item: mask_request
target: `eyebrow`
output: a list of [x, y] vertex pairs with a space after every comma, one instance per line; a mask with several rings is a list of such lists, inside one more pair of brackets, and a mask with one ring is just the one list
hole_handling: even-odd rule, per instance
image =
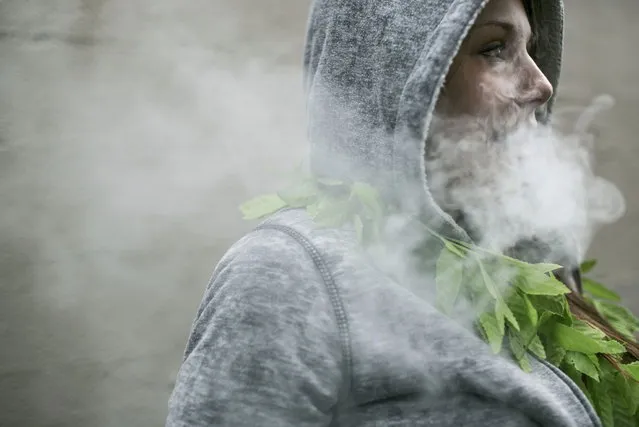
[[514, 31], [515, 29], [515, 25], [509, 22], [505, 21], [493, 20], [488, 20], [490, 21], [485, 21], [477, 24], [475, 28], [478, 28], [486, 26], [497, 26], [501, 27], [506, 30], [510, 31]]
[[[477, 24], [473, 29], [474, 30], [484, 27], [489, 26], [495, 26], [499, 27], [503, 29], [507, 32], [512, 34], [516, 32], [518, 28], [513, 23], [505, 21], [495, 20], [488, 20], [490, 21], [485, 21]], [[535, 37], [531, 30], [529, 37], [529, 40], [531, 40]]]

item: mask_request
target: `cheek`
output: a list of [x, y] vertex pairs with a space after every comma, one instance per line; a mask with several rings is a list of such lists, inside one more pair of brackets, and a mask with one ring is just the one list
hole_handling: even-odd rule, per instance
[[516, 102], [515, 90], [515, 86], [510, 78], [503, 73], [485, 73], [477, 80], [479, 89], [476, 94], [475, 103], [476, 108], [475, 112], [480, 115], [499, 114], [499, 115], [506, 114]]
[[514, 102], [515, 85], [510, 71], [503, 67], [496, 66], [489, 69], [485, 66], [466, 64], [459, 67], [452, 79], [447, 83], [445, 92], [446, 96], [447, 113], [454, 115], [470, 115], [474, 117], [480, 117], [495, 114], [507, 114]]

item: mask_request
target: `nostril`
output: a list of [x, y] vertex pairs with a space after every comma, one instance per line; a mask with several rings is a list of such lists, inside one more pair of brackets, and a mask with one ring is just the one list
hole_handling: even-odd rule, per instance
[[535, 109], [540, 107], [549, 101], [553, 94], [553, 89], [551, 83], [544, 77], [541, 79], [536, 79], [525, 86], [526, 88], [522, 93], [517, 102], [520, 107], [532, 107]]
[[549, 101], [553, 94], [553, 86], [547, 78], [540, 69], [536, 67], [536, 71], [533, 85], [538, 93], [538, 101], [540, 104], [544, 104]]
[[540, 81], [541, 90], [540, 88], [542, 104], [548, 102], [552, 96], [554, 92], [553, 88], [551, 84], [546, 77], [542, 75], [543, 77], [541, 83]]

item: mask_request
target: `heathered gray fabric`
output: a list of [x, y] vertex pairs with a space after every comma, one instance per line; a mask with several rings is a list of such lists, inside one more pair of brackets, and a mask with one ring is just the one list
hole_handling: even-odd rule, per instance
[[[440, 218], [453, 222], [433, 201], [427, 189], [424, 162], [424, 145], [436, 99], [453, 58], [471, 26], [487, 0], [319, 0], [314, 2], [309, 25], [305, 57], [305, 82], [308, 98], [308, 116], [312, 167], [317, 174], [346, 179], [358, 179], [375, 184], [386, 194], [398, 199], [405, 211], [423, 212], [430, 221]], [[561, 0], [538, 0], [533, 2], [534, 28], [538, 38], [538, 64], [556, 89], [560, 71], [563, 34], [563, 6]], [[464, 233], [452, 223], [452, 227], [464, 238]]]
[[[488, 347], [471, 332], [437, 312], [429, 302], [408, 290], [415, 284], [398, 283], [360, 249], [352, 230], [319, 228], [303, 210], [286, 210], [273, 216], [230, 248], [217, 266], [197, 314], [170, 402], [167, 427], [204, 426], [339, 426], [358, 427], [381, 426], [540, 426], [585, 427], [601, 425], [582, 393], [563, 373], [544, 363], [533, 360], [533, 374], [526, 374], [508, 359], [493, 355]], [[455, 51], [485, 2], [478, 0], [316, 0], [311, 13], [305, 60], [313, 170], [320, 175], [371, 181], [407, 209], [439, 217], [443, 214], [428, 195], [422, 164], [423, 142], [438, 91]], [[555, 85], [560, 63], [562, 7], [559, 1], [545, 1], [535, 17], [549, 33], [542, 38], [547, 54], [539, 63]]]
[[489, 348], [471, 333], [437, 312], [433, 307], [390, 279], [356, 249], [355, 234], [346, 230], [318, 229], [303, 210], [290, 210], [277, 214], [233, 246], [218, 264], [198, 313], [170, 403], [167, 426], [280, 426], [285, 427], [322, 426], [368, 427], [373, 426], [493, 426], [506, 427], [545, 426], [580, 427], [601, 426], [581, 392], [562, 374], [534, 360], [534, 374], [525, 374], [516, 364], [492, 354]]

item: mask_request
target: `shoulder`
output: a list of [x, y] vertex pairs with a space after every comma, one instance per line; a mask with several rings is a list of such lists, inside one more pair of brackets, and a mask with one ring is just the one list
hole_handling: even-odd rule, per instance
[[335, 261], [344, 259], [343, 254], [354, 252], [349, 250], [355, 243], [352, 238], [354, 234], [344, 230], [318, 227], [304, 210], [287, 210], [274, 215], [263, 222], [233, 245], [223, 257], [216, 268], [214, 275], [230, 274], [231, 270], [235, 274], [249, 274], [266, 273], [272, 276], [282, 274], [289, 280], [300, 279], [318, 281], [325, 285], [331, 286], [333, 272], [337, 266]]
[[193, 325], [171, 402], [170, 418], [175, 426], [178, 420], [197, 418], [197, 424], [220, 425], [300, 425], [300, 419], [325, 420], [339, 398], [344, 379], [349, 377], [349, 349], [341, 314], [335, 310], [338, 302], [328, 288], [316, 258], [305, 242], [289, 230], [270, 227], [259, 227], [236, 242], [226, 253], [216, 267], [199, 309]]
[[[328, 237], [332, 231], [317, 229], [303, 211], [288, 211], [268, 219], [235, 243], [225, 254], [216, 267], [199, 310], [198, 317], [206, 310], [211, 310], [223, 303], [233, 300], [247, 309], [264, 313], [273, 313], [288, 310], [322, 317], [331, 316], [338, 327], [344, 323], [342, 301], [335, 282], [336, 258], [341, 258], [337, 253], [343, 245], [327, 243], [338, 240], [337, 236]], [[328, 318], [319, 323], [327, 325]]]
[[268, 286], [269, 292], [288, 293], [303, 293], [310, 290], [306, 287], [321, 287], [325, 286], [324, 268], [326, 263], [316, 244], [304, 228], [289, 222], [280, 221], [275, 218], [264, 222], [233, 244], [220, 260], [213, 273], [212, 283], [225, 281], [231, 277], [240, 277], [245, 278], [243, 288], [259, 288], [268, 284], [278, 283], [278, 287]]
[[270, 336], [274, 341], [281, 342], [276, 336], [286, 335], [286, 341], [299, 339], [306, 346], [327, 346], [339, 353], [349, 340], [344, 325], [342, 302], [337, 294], [324, 260], [309, 237], [300, 230], [278, 222], [270, 223], [266, 222], [247, 234], [230, 247], [216, 266], [198, 310], [187, 349], [187, 355], [195, 348], [204, 336], [221, 327], [228, 331], [237, 328], [241, 330], [250, 329], [252, 334], [259, 333], [261, 337]]

